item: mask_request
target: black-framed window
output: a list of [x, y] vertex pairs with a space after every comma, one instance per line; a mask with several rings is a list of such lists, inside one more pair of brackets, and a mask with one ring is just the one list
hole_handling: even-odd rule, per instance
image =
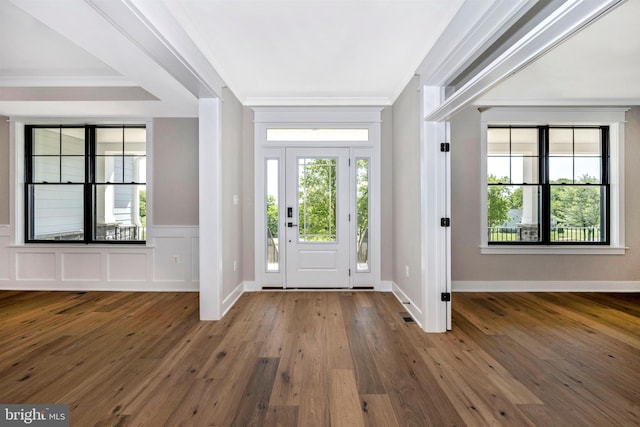
[[145, 126], [27, 125], [25, 129], [25, 242], [144, 243], [146, 238], [146, 157], [147, 147]]
[[609, 245], [610, 192], [608, 167], [609, 161], [609, 126], [562, 127], [558, 126], [489, 126], [487, 132], [487, 232], [489, 244], [586, 245]]

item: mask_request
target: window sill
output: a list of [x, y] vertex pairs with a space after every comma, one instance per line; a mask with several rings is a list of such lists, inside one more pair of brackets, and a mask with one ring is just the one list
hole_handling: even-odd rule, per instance
[[7, 246], [13, 249], [69, 249], [96, 250], [105, 249], [107, 248], [112, 249], [116, 248], [121, 249], [129, 249], [142, 250], [153, 249], [154, 245], [140, 244], [135, 244], [119, 243], [115, 244], [101, 243], [81, 244], [73, 243], [25, 243], [23, 244], [17, 244]]
[[628, 247], [618, 246], [526, 246], [504, 245], [484, 245], [480, 246], [481, 254], [496, 255], [586, 255], [624, 255]]

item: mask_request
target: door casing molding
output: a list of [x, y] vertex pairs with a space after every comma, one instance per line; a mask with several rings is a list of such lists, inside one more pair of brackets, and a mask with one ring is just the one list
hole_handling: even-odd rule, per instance
[[[286, 147], [349, 147], [352, 158], [367, 156], [370, 160], [370, 169], [369, 196], [370, 200], [369, 247], [369, 256], [371, 267], [368, 272], [358, 273], [355, 267], [355, 256], [351, 268], [351, 287], [371, 286], [375, 290], [381, 290], [380, 272], [381, 268], [381, 222], [380, 189], [381, 107], [255, 107], [254, 112], [254, 161], [255, 179], [254, 183], [255, 235], [255, 279], [258, 288], [283, 286], [285, 282], [284, 269], [282, 265], [278, 272], [266, 272], [266, 219], [264, 213], [266, 208], [265, 186], [266, 180], [265, 159], [280, 159], [279, 195], [285, 196], [283, 175]], [[367, 141], [267, 141], [267, 129], [368, 129], [368, 137]], [[284, 213], [284, 197], [279, 198], [279, 211]], [[280, 244], [280, 250], [285, 248]], [[283, 253], [280, 258], [285, 258]]]

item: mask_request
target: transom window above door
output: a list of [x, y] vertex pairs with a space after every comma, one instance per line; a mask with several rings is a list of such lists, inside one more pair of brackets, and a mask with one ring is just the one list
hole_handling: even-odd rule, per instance
[[312, 128], [267, 128], [267, 142], [308, 141], [313, 141], [317, 142], [324, 141], [361, 142], [369, 140], [369, 129], [363, 129], [341, 128], [340, 129], [322, 128], [314, 129]]

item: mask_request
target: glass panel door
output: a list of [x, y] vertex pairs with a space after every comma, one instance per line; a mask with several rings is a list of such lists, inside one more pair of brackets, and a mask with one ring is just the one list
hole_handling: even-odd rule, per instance
[[285, 234], [286, 232], [286, 287], [321, 287], [332, 288], [349, 286], [349, 189], [348, 158], [349, 150], [345, 148], [287, 148]]

